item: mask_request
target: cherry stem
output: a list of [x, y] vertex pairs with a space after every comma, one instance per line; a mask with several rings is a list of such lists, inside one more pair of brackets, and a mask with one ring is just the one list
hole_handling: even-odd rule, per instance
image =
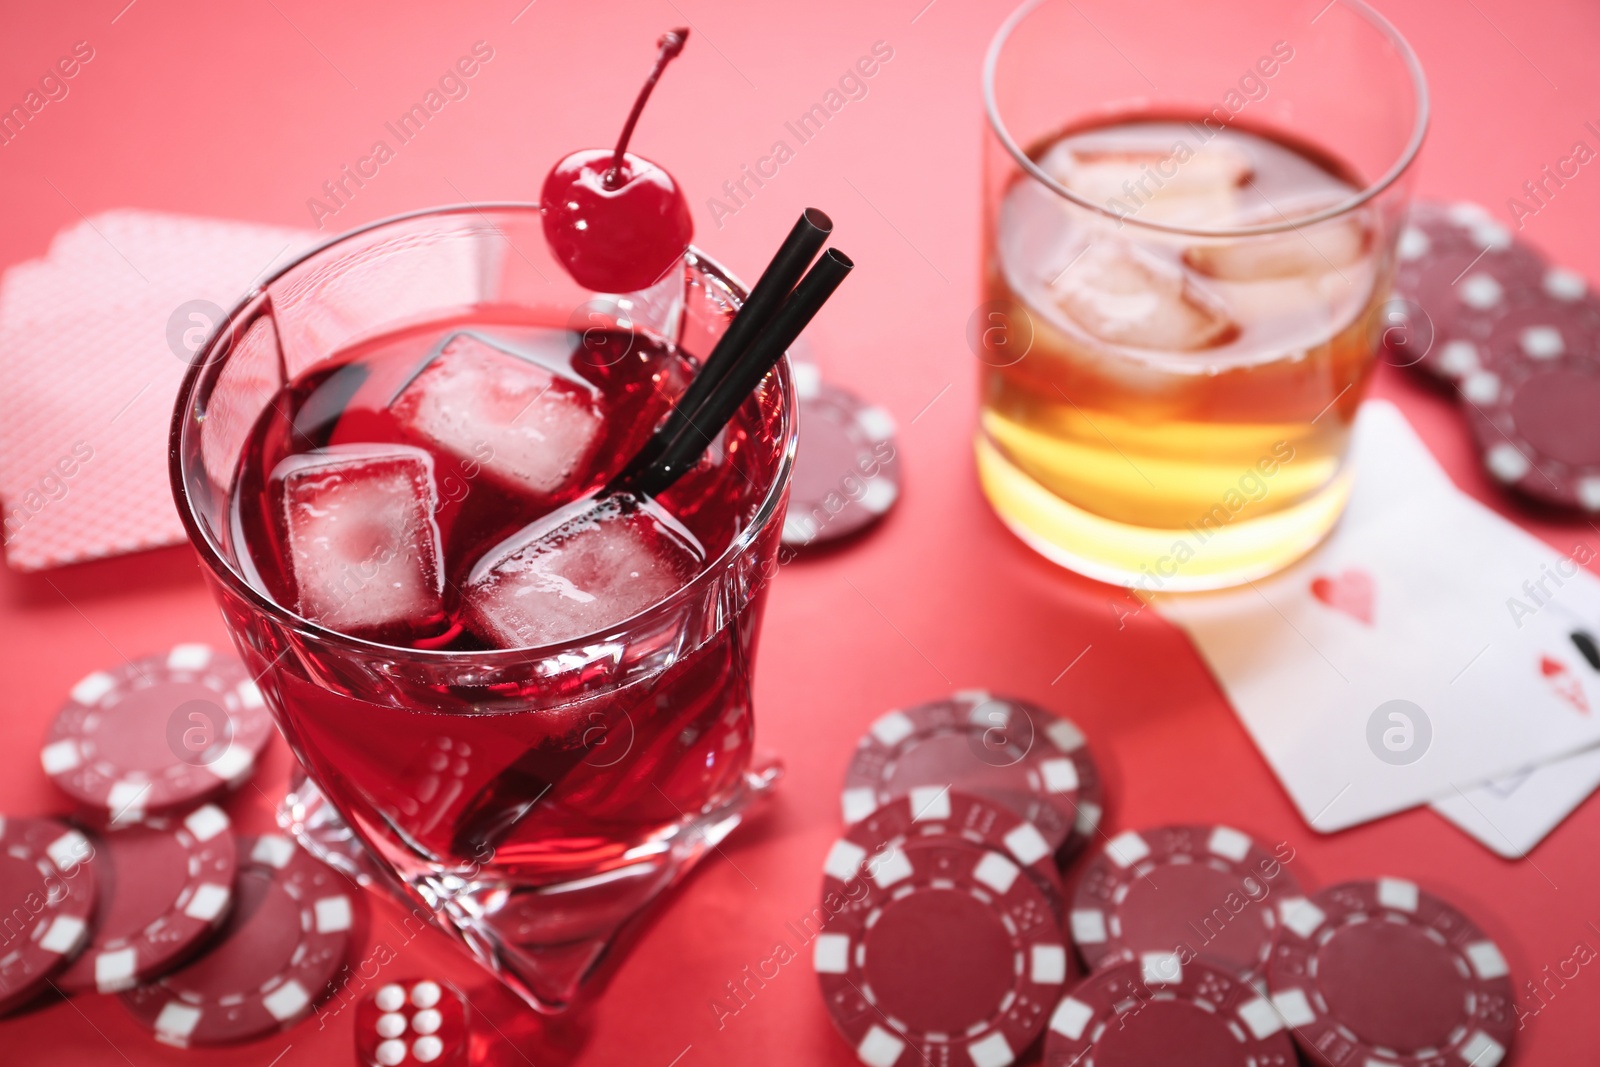
[[687, 26], [670, 30], [657, 41], [660, 49], [657, 59], [632, 108], [615, 149], [611, 164], [604, 177], [604, 186], [609, 190], [617, 188], [626, 149], [645, 104], [663, 71], [669, 62], [681, 53], [689, 34]]

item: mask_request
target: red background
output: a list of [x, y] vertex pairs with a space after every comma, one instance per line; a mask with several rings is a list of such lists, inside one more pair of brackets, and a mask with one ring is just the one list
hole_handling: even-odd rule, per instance
[[[772, 807], [710, 858], [642, 936], [597, 1004], [556, 1027], [539, 1023], [499, 994], [438, 934], [407, 941], [391, 924], [399, 909], [376, 900], [370, 937], [398, 950], [384, 976], [430, 973], [464, 982], [488, 1020], [495, 1063], [855, 1063], [828, 1023], [805, 951], [719, 1027], [710, 1003], [814, 905], [821, 857], [837, 831], [839, 777], [857, 735], [881, 711], [976, 685], [1014, 693], [1073, 716], [1089, 733], [1109, 778], [1111, 829], [1176, 820], [1225, 821], [1298, 847], [1297, 870], [1308, 884], [1393, 873], [1439, 889], [1475, 914], [1504, 947], [1519, 983], [1599, 942], [1600, 803], [1586, 804], [1524, 862], [1503, 862], [1424, 808], [1326, 838], [1301, 823], [1182, 634], [1148, 611], [1118, 629], [1108, 589], [1048, 567], [1007, 534], [981, 501], [970, 459], [975, 373], [962, 333], [977, 299], [979, 56], [1011, 2], [814, 0], [779, 7], [720, 0], [633, 0], [605, 5], [553, 0], [484, 3], [331, 5], [299, 0], [223, 4], [112, 0], [62, 5], [10, 2], [0, 25], [0, 101], [10, 106], [77, 40], [89, 39], [97, 56], [0, 157], [0, 265], [43, 254], [52, 235], [84, 214], [125, 206], [301, 226], [312, 223], [305, 203], [480, 38], [496, 49], [463, 101], [453, 102], [328, 224], [335, 229], [433, 202], [528, 198], [555, 157], [613, 136], [661, 29], [688, 21], [698, 33], [645, 116], [636, 147], [669, 167], [691, 193], [701, 245], [743, 273], [757, 269], [804, 205], [825, 207], [861, 268], [811, 331], [825, 375], [886, 405], [898, 418], [907, 492], [880, 531], [845, 551], [789, 565], [772, 590], [757, 679], [761, 745], [782, 753], [789, 772]], [[1574, 0], [1529, 7], [1510, 0], [1386, 0], [1385, 10], [1414, 43], [1430, 76], [1437, 111], [1418, 177], [1423, 195], [1479, 199], [1509, 223], [1505, 200], [1582, 136], [1600, 101], [1600, 8]], [[227, 641], [186, 547], [28, 578], [0, 573], [0, 657], [4, 657], [0, 810], [23, 815], [65, 807], [35, 757], [47, 720], [72, 683], [90, 670], [186, 640]], [[201, 1058], [155, 1044], [110, 997], [85, 996], [0, 1022], [5, 1062], [161, 1064]], [[746, 207], [716, 226], [703, 203], [881, 38], [896, 52], [870, 85]], [[1399, 401], [1460, 486], [1561, 548], [1600, 541], [1592, 524], [1519, 510], [1486, 482], [1450, 403], [1386, 367], [1375, 390]], [[1591, 965], [1538, 1001], [1523, 989], [1519, 1063], [1575, 1063], [1600, 1043], [1600, 971]], [[1523, 232], [1557, 259], [1600, 280], [1600, 174], [1583, 171]], [[351, 1010], [253, 1045], [206, 1055], [206, 1063], [350, 1063]], [[244, 829], [268, 829], [289, 759], [280, 743], [263, 773], [230, 804]], [[4, 360], [49, 359], [48, 352], [5, 352]]]

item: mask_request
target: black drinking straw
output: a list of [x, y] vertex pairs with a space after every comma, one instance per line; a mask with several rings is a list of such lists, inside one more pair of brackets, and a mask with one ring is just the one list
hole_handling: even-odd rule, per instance
[[700, 418], [698, 412], [714, 388], [727, 376], [755, 336], [771, 322], [833, 229], [832, 220], [822, 211], [809, 207], [801, 215], [694, 378], [656, 432], [617, 478], [631, 478], [656, 459], [662, 448]]
[[696, 412], [670, 437], [660, 431], [646, 448], [655, 456], [634, 473], [614, 479], [606, 491], [627, 490], [639, 495], [658, 496], [699, 460], [701, 454], [816, 314], [854, 266], [852, 259], [837, 249], [827, 249], [720, 380], [712, 386]]
[[[623, 472], [592, 496], [575, 501], [537, 521], [548, 533], [613, 493], [627, 492], [640, 496], [654, 496], [665, 490], [697, 462], [701, 454], [790, 346], [854, 266], [849, 257], [836, 249], [827, 249], [790, 293], [788, 281], [805, 267], [832, 227], [825, 214], [808, 209], [724, 336], [724, 340], [756, 307], [765, 318], [752, 317], [742, 333], [747, 343], [740, 349], [718, 345], [691, 386], [691, 391], [716, 364], [723, 372], [700, 390], [704, 398], [693, 413], [679, 420], [677, 430], [668, 436], [666, 421], [639, 454], [651, 453], [655, 458], [641, 463], [638, 455], [624, 467]], [[483, 790], [470, 805], [453, 838], [457, 852], [476, 851], [479, 845], [496, 845], [532, 809], [534, 801], [497, 807], [490, 790]], [[537, 775], [521, 772], [522, 760], [507, 773], [537, 784]]]

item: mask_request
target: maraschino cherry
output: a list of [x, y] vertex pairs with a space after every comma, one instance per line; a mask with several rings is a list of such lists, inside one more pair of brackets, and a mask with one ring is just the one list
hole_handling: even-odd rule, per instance
[[675, 181], [664, 169], [626, 149], [643, 108], [666, 65], [682, 51], [689, 32], [686, 27], [670, 30], [659, 39], [659, 56], [635, 102], [615, 149], [585, 149], [562, 158], [545, 179], [540, 198], [544, 235], [555, 254], [579, 285], [598, 292], [621, 293], [644, 289], [659, 280], [678, 261], [692, 238], [693, 226], [688, 205]]

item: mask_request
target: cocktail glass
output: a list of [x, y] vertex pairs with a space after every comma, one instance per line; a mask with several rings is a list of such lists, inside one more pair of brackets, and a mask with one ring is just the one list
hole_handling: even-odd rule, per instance
[[[534, 204], [497, 204], [429, 210], [375, 223], [315, 248], [247, 294], [197, 355], [180, 391], [172, 428], [170, 466], [176, 501], [224, 619], [305, 773], [389, 881], [536, 1009], [556, 1012], [570, 1005], [620, 932], [734, 828], [777, 777], [778, 767], [753, 759], [751, 672], [767, 581], [774, 572], [796, 439], [794, 394], [785, 362], [746, 404], [742, 445], [758, 482], [741, 532], [693, 581], [662, 601], [600, 632], [547, 647], [463, 652], [404, 649], [356, 639], [303, 619], [265, 594], [240, 546], [233, 496], [240, 455], [255, 422], [283, 385], [365, 338], [483, 308], [522, 311], [560, 326], [641, 329], [704, 356], [724, 329], [745, 293], [725, 270], [691, 247], [678, 270], [646, 291], [618, 296], [585, 291], [551, 258]], [[323, 811], [310, 832], [326, 832], [332, 815]]]

